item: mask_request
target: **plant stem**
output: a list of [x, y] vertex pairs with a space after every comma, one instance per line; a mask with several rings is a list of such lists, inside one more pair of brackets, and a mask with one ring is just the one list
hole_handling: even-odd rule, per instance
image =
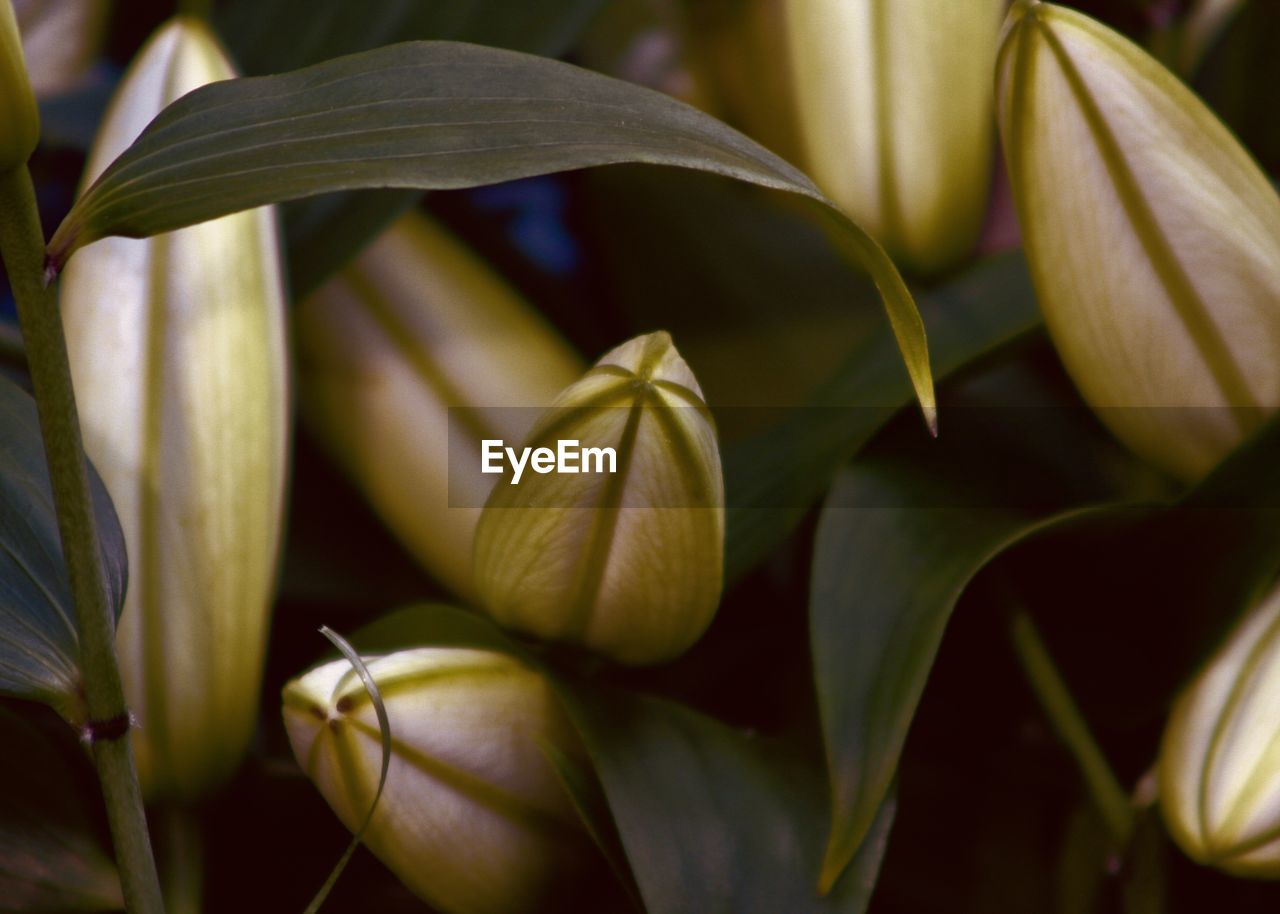
[[1057, 733], [1074, 757], [1101, 813], [1119, 846], [1126, 848], [1134, 831], [1135, 815], [1127, 793], [1116, 778], [1053, 661], [1032, 619], [1025, 610], [1015, 608], [1011, 621], [1011, 635], [1015, 652], [1041, 705]]
[[[44, 243], [31, 179], [25, 165], [0, 175], [0, 247], [15, 297], [37, 406], [65, 558], [75, 606], [91, 750], [101, 784], [127, 909], [134, 914], [161, 914], [163, 907], [128, 731], [128, 715], [114, 647], [115, 620], [106, 585], [61, 317], [54, 291], [44, 285]], [[96, 724], [103, 725], [102, 738], [93, 739]]]

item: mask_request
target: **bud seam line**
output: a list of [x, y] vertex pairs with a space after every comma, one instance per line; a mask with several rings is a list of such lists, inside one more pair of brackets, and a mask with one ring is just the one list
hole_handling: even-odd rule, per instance
[[631, 465], [645, 398], [643, 394], [634, 400], [618, 444], [619, 464], [617, 473], [607, 478], [592, 520], [592, 528], [586, 537], [587, 554], [581, 564], [569, 597], [568, 632], [584, 639], [591, 620], [591, 612], [604, 580], [617, 526], [619, 507]]
[[[576, 829], [555, 816], [524, 802], [518, 795], [510, 793], [462, 768], [418, 750], [392, 735], [393, 755], [420, 773], [493, 812], [517, 821], [532, 829], [548, 828], [576, 834]], [[379, 730], [360, 719], [350, 719], [352, 730], [377, 742], [380, 738]]]

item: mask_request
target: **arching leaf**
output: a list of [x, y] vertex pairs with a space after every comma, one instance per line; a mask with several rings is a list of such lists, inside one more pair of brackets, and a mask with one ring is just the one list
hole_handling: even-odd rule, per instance
[[927, 422], [933, 426], [935, 409], [924, 328], [911, 296], [893, 264], [869, 235], [830, 204], [803, 173], [721, 122], [660, 93], [556, 61], [498, 49], [448, 42], [409, 42], [344, 57], [278, 76], [230, 80], [203, 87], [168, 107], [80, 198], [49, 243], [49, 270], [55, 273], [77, 248], [107, 235], [145, 237], [252, 207], [341, 190], [393, 187], [431, 189], [464, 188], [576, 168], [629, 163], [669, 165], [720, 174], [813, 200], [842, 252], [867, 270], [883, 295], [889, 320]]

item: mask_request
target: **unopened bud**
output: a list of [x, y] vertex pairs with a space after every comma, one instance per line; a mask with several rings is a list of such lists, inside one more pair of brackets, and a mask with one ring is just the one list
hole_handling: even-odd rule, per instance
[[[418, 214], [406, 215], [364, 251], [352, 265], [299, 307], [295, 317], [301, 407], [310, 427], [361, 490], [389, 528], [426, 569], [459, 594], [471, 595], [472, 541], [482, 505], [495, 479], [481, 473], [480, 442], [485, 437], [517, 441], [524, 437], [538, 413], [583, 370], [581, 362], [555, 332], [490, 269], [448, 233]], [[451, 407], [474, 422], [449, 424]]]
[[998, 78], [1000, 126], [1035, 289], [1054, 345], [1084, 398], [1119, 439], [1140, 456], [1186, 480], [1202, 476], [1259, 425], [1280, 400], [1280, 199], [1258, 166], [1204, 104], [1172, 74], [1128, 40], [1077, 11], [1023, 0], [1011, 10], [1000, 52]]
[[1280, 729], [1280, 590], [1278, 586], [1243, 619], [1214, 656], [1177, 699], [1164, 734], [1159, 763], [1160, 802], [1171, 835], [1190, 856], [1200, 862], [1240, 875], [1280, 877], [1280, 746], [1275, 738]]
[[723, 481], [715, 427], [696, 380], [664, 331], [633, 339], [609, 352], [586, 375], [565, 390], [535, 426], [526, 441], [525, 455], [543, 448], [556, 453], [560, 442], [571, 441], [585, 455], [589, 447], [614, 459], [587, 470], [528, 475], [517, 484], [499, 483], [486, 504], [475, 536], [476, 584], [483, 607], [501, 624], [550, 640], [574, 642], [628, 664], [646, 664], [671, 660], [696, 642], [713, 618], [721, 594], [724, 538]]
[[992, 118], [991, 77], [1003, 0], [786, 0], [786, 30], [806, 169], [826, 194], [876, 237], [895, 260], [925, 273], [950, 267], [972, 249], [984, 218], [992, 161]]
[[[367, 660], [367, 669], [379, 687], [388, 717], [393, 748], [384, 792], [362, 840], [416, 895], [448, 914], [515, 914], [537, 908], [591, 853], [576, 813], [548, 754], [552, 751], [581, 765], [586, 763], [578, 738], [545, 677], [517, 660], [492, 651], [457, 648], [414, 648]], [[349, 662], [342, 660], [326, 664], [289, 683], [284, 690], [284, 721], [296, 759], [346, 827], [356, 832], [364, 821], [377, 789], [382, 760], [381, 732], [371, 700]]]
[[14, 7], [21, 32], [24, 51], [29, 63], [29, 76], [34, 93], [39, 97], [60, 94], [73, 89], [82, 83], [92, 66], [106, 32], [108, 8], [108, 0], [14, 0]]
[[26, 163], [38, 143], [40, 131], [39, 115], [26, 67], [20, 33], [11, 0], [0, 0], [0, 172], [6, 172]]
[[[133, 731], [140, 776], [147, 794], [191, 799], [231, 773], [254, 730], [280, 532], [288, 420], [283, 302], [274, 215], [266, 209], [241, 213], [145, 240], [107, 238], [85, 248], [69, 264], [63, 276], [61, 303], [87, 451], [108, 486], [124, 530], [130, 565], [130, 584], [116, 639], [126, 696], [141, 726]], [[154, 34], [124, 78], [92, 149], [85, 179], [86, 187], [165, 105], [202, 84], [234, 75], [208, 28], [194, 20], [176, 19]]]

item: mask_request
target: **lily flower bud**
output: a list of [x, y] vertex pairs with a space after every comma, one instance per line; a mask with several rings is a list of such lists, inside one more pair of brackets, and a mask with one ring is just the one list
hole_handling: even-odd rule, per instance
[[4, 131], [0, 134], [0, 172], [5, 172], [25, 164], [36, 147], [40, 133], [39, 114], [27, 71], [20, 34], [11, 0], [0, 0], [0, 123]]
[[30, 63], [29, 76], [34, 93], [39, 97], [58, 94], [75, 88], [85, 77], [92, 66], [103, 39], [107, 24], [108, 0], [14, 0], [14, 8], [22, 35], [24, 51]]
[[793, 91], [790, 82], [794, 68], [787, 59], [784, 0], [704, 0], [697, 4], [687, 4], [688, 29], [692, 70], [699, 75], [714, 103], [704, 109], [735, 126], [782, 157], [798, 162], [800, 158]]
[[1080, 392], [1118, 438], [1141, 457], [1184, 479], [1198, 479], [1259, 425], [1280, 400], [1280, 199], [1260, 169], [1216, 117], [1173, 75], [1131, 42], [1080, 13], [1048, 4], [1021, 0], [1010, 12], [998, 65], [999, 121], [1033, 281], [1051, 338]]
[[[288, 421], [284, 311], [275, 220], [269, 209], [241, 213], [149, 239], [105, 238], [77, 254], [63, 274], [61, 303], [86, 448], [110, 491], [124, 531], [130, 563], [130, 585], [116, 638], [126, 696], [141, 726], [133, 731], [140, 776], [147, 794], [189, 800], [231, 773], [254, 730], [281, 525]], [[86, 187], [165, 105], [200, 85], [234, 75], [226, 58], [208, 29], [194, 19], [176, 19], [160, 29], [139, 53], [111, 104], [86, 166]]]
[[[472, 541], [480, 510], [495, 478], [481, 473], [480, 450], [483, 437], [519, 441], [538, 415], [582, 370], [582, 362], [552, 329], [479, 259], [441, 228], [416, 213], [409, 213], [371, 244], [350, 267], [301, 305], [295, 315], [301, 409], [310, 427], [364, 494], [378, 514], [422, 566], [460, 595], [472, 595]], [[449, 424], [450, 409], [457, 407], [472, 421]], [[470, 452], [475, 458], [450, 460], [451, 433], [454, 457]]]
[[950, 267], [972, 249], [984, 219], [992, 162], [993, 129], [990, 81], [1004, 0], [786, 0], [786, 30], [805, 168], [826, 194], [876, 237], [894, 259], [923, 273]]
[[[475, 539], [476, 583], [482, 604], [499, 623], [550, 640], [572, 641], [627, 664], [651, 664], [673, 659], [697, 641], [714, 616], [722, 588], [724, 535], [723, 481], [715, 427], [697, 382], [665, 331], [635, 338], [609, 352], [579, 380], [566, 389], [532, 429], [524, 450], [526, 458], [544, 448], [555, 453], [571, 441], [583, 456], [580, 469], [562, 469], [498, 483], [483, 511]], [[602, 456], [589, 473], [589, 448]]]
[[[547, 754], [548, 746], [575, 763], [587, 764], [575, 732], [545, 677], [514, 658], [492, 651], [457, 648], [414, 648], [367, 660], [366, 665], [383, 698], [391, 733], [392, 755], [382, 798], [361, 840], [417, 896], [448, 914], [513, 914], [537, 908], [591, 853], [572, 803]], [[349, 662], [340, 660], [320, 666], [288, 684], [283, 691], [284, 721], [296, 759], [343, 823], [354, 832], [363, 824], [376, 792], [382, 761], [381, 731], [370, 698]]]
[[1177, 698], [1164, 734], [1159, 761], [1160, 803], [1171, 834], [1184, 851], [1199, 862], [1239, 875], [1280, 877], [1280, 747], [1274, 737], [1280, 730], [1280, 590], [1278, 586], [1249, 612], [1199, 674]]

